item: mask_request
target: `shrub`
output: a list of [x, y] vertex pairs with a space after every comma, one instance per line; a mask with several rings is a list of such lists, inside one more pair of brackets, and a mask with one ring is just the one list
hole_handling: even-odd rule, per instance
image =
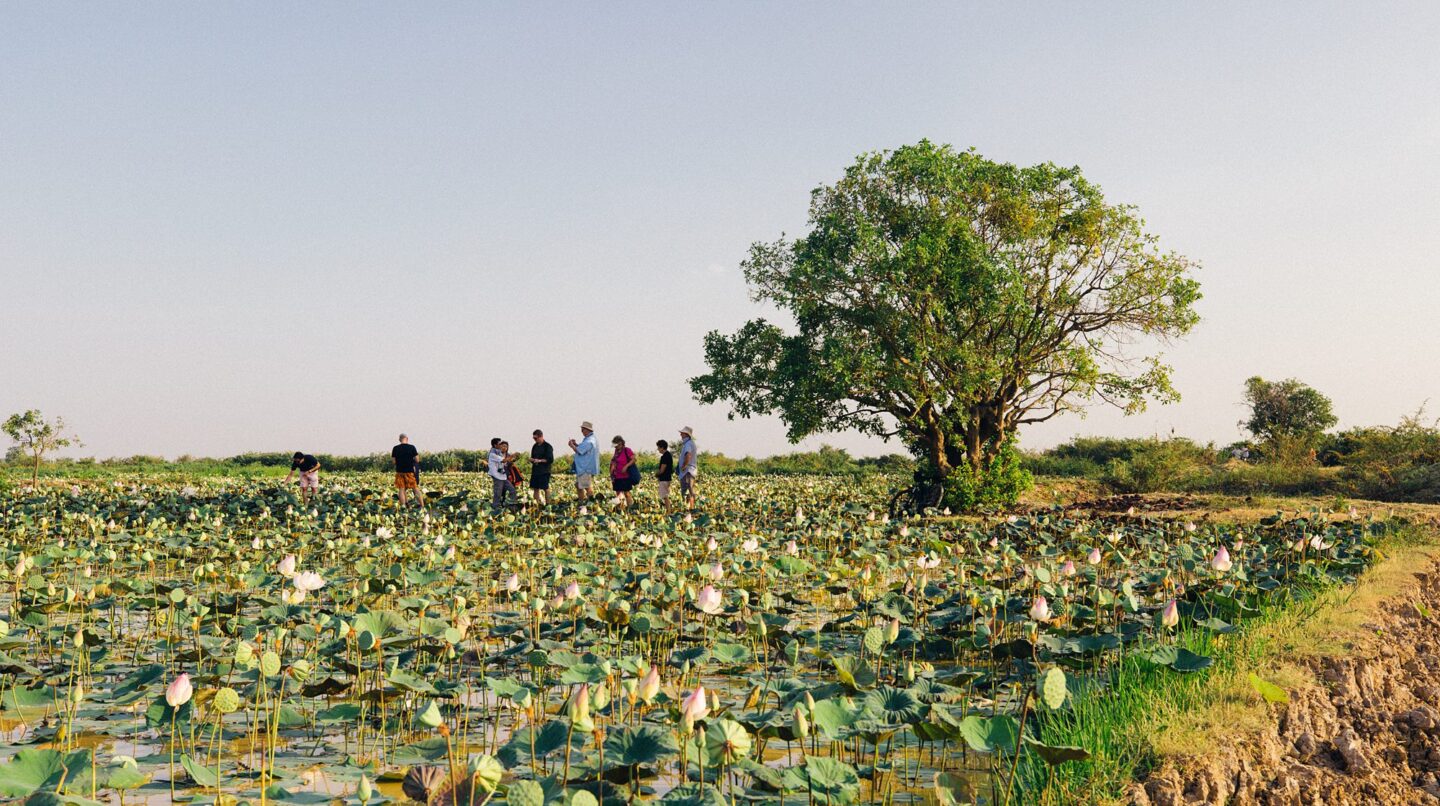
[[1017, 502], [1021, 494], [1033, 485], [1033, 475], [1024, 466], [1023, 458], [1013, 439], [1009, 439], [1001, 448], [982, 473], [976, 473], [967, 462], [957, 466], [946, 480], [942, 505], [954, 511], [974, 511], [1007, 507]]
[[1214, 463], [1215, 453], [1212, 448], [1201, 446], [1186, 438], [1127, 440], [1130, 444], [1128, 457], [1111, 459], [1100, 479], [1107, 487], [1122, 493], [1135, 493], [1182, 490], [1186, 488], [1207, 471]]

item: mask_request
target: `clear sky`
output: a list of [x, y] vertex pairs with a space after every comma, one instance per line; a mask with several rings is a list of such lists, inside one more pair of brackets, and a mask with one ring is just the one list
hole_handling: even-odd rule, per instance
[[[751, 242], [803, 230], [809, 190], [837, 178], [858, 153], [931, 138], [1010, 162], [1078, 164], [1113, 200], [1136, 204], [1163, 244], [1202, 263], [1202, 325], [1169, 351], [1184, 402], [1130, 418], [1099, 410], [1022, 432], [1024, 447], [1046, 447], [1078, 433], [1177, 434], [1224, 442], [1237, 438], [1243, 378], [1298, 376], [1333, 397], [1342, 426], [1392, 422], [1440, 393], [1440, 33], [1437, 3], [411, 3], [41, 3], [0, 5], [0, 414], [31, 407], [66, 416], [93, 455], [224, 455], [247, 450], [384, 451], [404, 428], [422, 449], [484, 445], [492, 434], [516, 439], [538, 425], [563, 439], [582, 418], [642, 444], [693, 424], [704, 448], [760, 455], [789, 450], [778, 420], [726, 422], [725, 409], [695, 404], [684, 380], [704, 370], [701, 336], [756, 316], [737, 266]], [[884, 447], [850, 434], [815, 439], [870, 454]]]

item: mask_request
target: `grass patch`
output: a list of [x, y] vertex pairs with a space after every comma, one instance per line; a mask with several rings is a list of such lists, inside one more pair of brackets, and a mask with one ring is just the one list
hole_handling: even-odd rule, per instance
[[1222, 635], [1198, 629], [1183, 630], [1175, 639], [1180, 646], [1213, 658], [1214, 664], [1202, 673], [1182, 674], [1156, 667], [1130, 654], [1112, 667], [1105, 687], [1075, 694], [1069, 708], [1037, 720], [1038, 738], [1047, 744], [1080, 746], [1090, 751], [1091, 759], [1050, 770], [1037, 759], [1027, 756], [1021, 772], [1029, 802], [1045, 804], [1109, 804], [1125, 802], [1128, 787], [1166, 759], [1202, 756], [1266, 729], [1274, 722], [1274, 707], [1263, 698], [1249, 679], [1251, 674], [1288, 691], [1318, 683], [1305, 660], [1348, 653], [1379, 639], [1368, 624], [1381, 606], [1415, 584], [1414, 574], [1440, 559], [1434, 531], [1398, 520], [1377, 544], [1383, 556], [1355, 585], [1326, 585], [1293, 589], [1284, 597], [1267, 603], [1236, 632]]

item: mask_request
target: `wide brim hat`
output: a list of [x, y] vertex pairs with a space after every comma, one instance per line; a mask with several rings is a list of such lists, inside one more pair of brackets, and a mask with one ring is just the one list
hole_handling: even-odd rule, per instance
[[580, 428], [584, 430], [588, 430], [593, 431], [594, 429], [593, 424], [589, 421], [581, 421]]
[[680, 433], [684, 434], [688, 436], [693, 436], [693, 428], [687, 426], [680, 429]]

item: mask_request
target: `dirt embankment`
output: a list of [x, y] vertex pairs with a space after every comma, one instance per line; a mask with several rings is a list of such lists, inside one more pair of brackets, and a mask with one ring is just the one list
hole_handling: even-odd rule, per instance
[[1275, 708], [1276, 720], [1257, 736], [1247, 736], [1203, 756], [1167, 761], [1131, 793], [1132, 802], [1140, 806], [1186, 806], [1193, 804], [1343, 806], [1347, 805], [1440, 804], [1440, 566], [1431, 565], [1415, 574], [1414, 583], [1382, 602], [1363, 624], [1372, 637], [1344, 656], [1308, 658], [1300, 662], [1314, 681], [1290, 690], [1290, 703]]

